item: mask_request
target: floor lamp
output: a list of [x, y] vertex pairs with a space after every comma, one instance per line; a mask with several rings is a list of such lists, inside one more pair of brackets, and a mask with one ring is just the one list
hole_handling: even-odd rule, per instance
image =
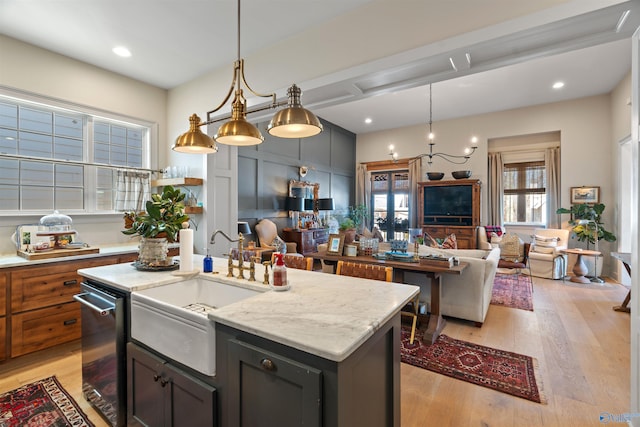
[[[595, 226], [595, 252], [599, 252], [598, 246], [599, 236], [599, 229], [598, 224], [595, 220], [587, 219], [582, 219], [577, 221], [577, 224], [583, 225], [587, 225], [592, 222]], [[598, 277], [597, 267], [599, 255], [596, 255], [595, 258], [594, 272], [594, 276], [590, 280], [595, 283], [604, 283], [604, 280]]]

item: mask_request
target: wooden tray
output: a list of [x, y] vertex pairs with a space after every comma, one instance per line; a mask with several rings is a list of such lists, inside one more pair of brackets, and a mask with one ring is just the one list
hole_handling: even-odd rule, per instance
[[81, 255], [96, 253], [99, 253], [99, 248], [95, 247], [88, 247], [86, 248], [64, 249], [55, 249], [47, 251], [37, 252], [33, 252], [17, 251], [18, 255], [29, 260], [38, 260], [62, 257], [65, 257]]

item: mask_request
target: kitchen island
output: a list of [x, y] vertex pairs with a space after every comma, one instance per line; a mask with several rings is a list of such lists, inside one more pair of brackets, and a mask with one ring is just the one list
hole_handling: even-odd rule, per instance
[[[242, 287], [264, 287], [270, 290], [214, 310], [207, 315], [215, 327], [216, 375], [207, 377], [195, 371], [187, 373], [215, 388], [214, 417], [221, 426], [250, 425], [258, 420], [261, 425], [400, 426], [399, 384], [400, 379], [400, 309], [420, 291], [418, 287], [291, 269], [287, 270], [291, 290], [277, 293], [261, 283], [263, 266], [256, 266], [256, 282], [226, 277], [227, 259], [214, 259], [214, 273], [196, 273], [198, 277], [226, 283]], [[186, 279], [168, 272], [137, 272], [128, 263], [80, 270], [81, 275], [92, 280], [133, 293], [155, 285], [162, 286]], [[138, 343], [133, 335], [128, 350], [128, 366], [136, 366], [130, 357], [139, 349], [161, 358], [162, 353], [154, 354], [153, 343]], [[136, 400], [135, 378], [129, 377], [128, 415], [135, 420]], [[169, 362], [188, 372], [189, 367], [169, 358]], [[194, 269], [200, 268], [202, 258], [195, 256]]]

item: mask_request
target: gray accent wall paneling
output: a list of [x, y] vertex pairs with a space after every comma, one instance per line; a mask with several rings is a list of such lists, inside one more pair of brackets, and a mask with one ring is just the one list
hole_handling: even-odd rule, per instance
[[[334, 197], [337, 210], [345, 210], [355, 199], [355, 149], [356, 135], [328, 122], [323, 121], [324, 131], [313, 137], [302, 139], [283, 139], [270, 136], [266, 130], [267, 122], [259, 123], [258, 127], [265, 137], [265, 141], [261, 145], [238, 148], [238, 218], [253, 223], [264, 217], [274, 219], [280, 229], [288, 224], [288, 215], [284, 210], [284, 200], [288, 193], [288, 184], [291, 179], [319, 183], [319, 197]], [[308, 175], [302, 179], [299, 175], [300, 165], [309, 167]]]

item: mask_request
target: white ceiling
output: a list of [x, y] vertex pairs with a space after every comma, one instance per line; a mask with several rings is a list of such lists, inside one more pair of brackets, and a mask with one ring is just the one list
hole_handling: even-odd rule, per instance
[[[423, 58], [408, 66], [404, 64], [342, 83], [350, 86], [348, 97], [322, 95], [339, 91], [339, 83], [329, 91], [326, 87], [304, 92], [303, 103], [321, 117], [355, 133], [362, 133], [428, 122], [428, 83], [433, 83], [433, 121], [609, 93], [631, 68], [629, 35], [640, 23], [639, 1], [632, 1], [601, 14], [564, 21], [508, 39], [499, 39], [450, 54], [470, 53], [472, 68], [459, 71], [432, 68], [434, 63], [447, 63], [448, 53], [437, 58]], [[0, 30], [3, 34], [88, 63], [164, 88], [172, 88], [213, 69], [231, 64], [236, 57], [236, 0], [184, 0], [180, 1], [136, 0], [46, 1], [0, 0]], [[242, 56], [246, 55], [359, 7], [372, 0], [278, 1], [242, 0]], [[617, 34], [612, 31], [619, 18], [621, 8], [633, 9], [624, 32]], [[114, 58], [110, 48], [122, 43], [131, 49], [134, 57], [127, 59]], [[567, 86], [555, 92], [550, 87], [556, 80], [564, 80]], [[363, 122], [366, 116], [374, 120], [369, 126]], [[360, 93], [352, 95], [356, 85]]]

